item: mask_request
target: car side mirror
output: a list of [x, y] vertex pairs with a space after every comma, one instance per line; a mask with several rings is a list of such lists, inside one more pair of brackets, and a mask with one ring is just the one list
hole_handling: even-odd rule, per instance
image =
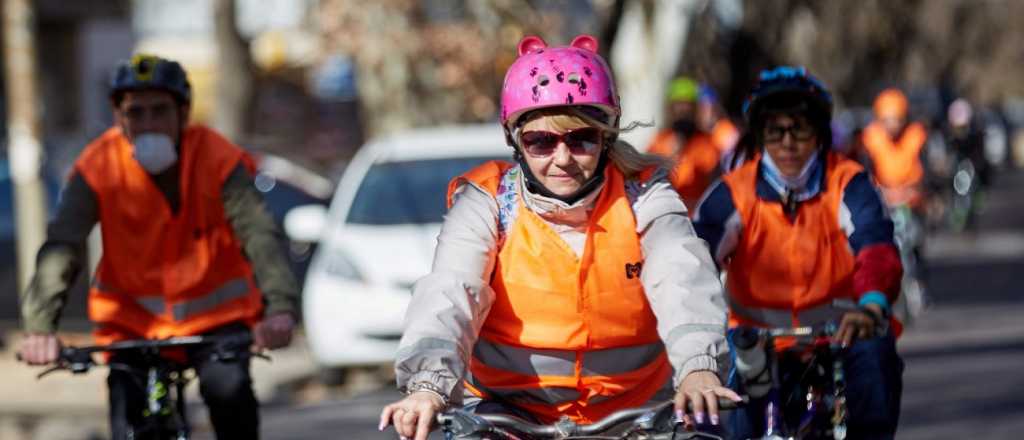
[[310, 204], [293, 208], [286, 213], [283, 223], [284, 230], [289, 239], [296, 242], [314, 243], [319, 241], [326, 226], [327, 218], [327, 210], [323, 205]]

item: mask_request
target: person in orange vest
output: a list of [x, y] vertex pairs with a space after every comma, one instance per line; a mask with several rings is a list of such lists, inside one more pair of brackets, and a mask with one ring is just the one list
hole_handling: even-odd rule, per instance
[[[844, 345], [847, 406], [849, 410], [849, 438], [866, 439], [893, 438], [899, 413], [902, 367], [891, 332], [875, 333], [890, 322], [889, 306], [898, 296], [902, 269], [893, 236], [893, 225], [868, 175], [858, 163], [841, 157], [830, 149], [832, 100], [826, 88], [803, 68], [781, 67], [764, 71], [743, 108], [750, 131], [744, 135], [744, 161], [710, 189], [698, 209], [693, 222], [698, 235], [707, 241], [720, 268], [726, 272], [726, 290], [730, 326], [785, 327], [820, 324], [830, 321], [839, 323], [835, 338]], [[743, 409], [735, 412], [730, 424], [734, 438], [752, 438], [763, 432], [765, 399], [754, 399]], [[860, 306], [855, 311], [834, 306], [835, 300], [847, 300]], [[764, 378], [762, 370], [746, 377]]]
[[648, 148], [648, 152], [670, 158], [674, 164], [670, 177], [671, 182], [688, 208], [694, 207], [703, 193], [716, 176], [721, 152], [709, 133], [699, 128], [697, 122], [699, 86], [695, 81], [687, 77], [678, 77], [669, 84], [667, 118], [670, 125], [658, 133]]
[[698, 100], [697, 113], [696, 117], [698, 129], [710, 135], [713, 143], [723, 156], [734, 149], [739, 140], [740, 133], [735, 124], [725, 115], [716, 93], [710, 85], [700, 85]]
[[402, 437], [425, 440], [437, 412], [452, 404], [477, 413], [506, 413], [545, 423], [567, 416], [580, 423], [591, 423], [615, 411], [653, 401], [674, 399], [679, 418], [689, 402], [695, 413], [684, 417], [689, 424], [718, 423], [717, 398], [740, 399], [719, 380], [719, 360], [728, 350], [724, 338], [725, 309], [720, 286], [707, 246], [694, 234], [684, 206], [667, 180], [662, 157], [642, 154], [619, 138], [620, 107], [610, 70], [598, 53], [596, 38], [581, 34], [567, 47], [549, 47], [539, 37], [524, 37], [519, 46], [519, 56], [506, 73], [502, 97], [501, 121], [515, 161], [486, 163], [453, 180], [449, 187], [449, 210], [440, 235], [431, 273], [415, 283], [396, 360], [397, 386], [408, 396], [382, 409], [380, 430], [392, 423]]
[[922, 203], [922, 190], [925, 173], [923, 157], [928, 132], [921, 122], [909, 122], [907, 117], [908, 111], [908, 100], [900, 90], [891, 87], [881, 92], [876, 98], [873, 107], [876, 120], [863, 129], [862, 140], [871, 173], [882, 191], [887, 204], [891, 206], [906, 205], [916, 208]]
[[[256, 348], [278, 349], [290, 343], [297, 312], [298, 285], [281, 251], [280, 233], [253, 184], [254, 164], [247, 153], [209, 128], [187, 123], [192, 93], [186, 73], [177, 62], [142, 53], [119, 65], [112, 79], [110, 96], [115, 124], [84, 149], [76, 160], [38, 256], [36, 271], [21, 301], [25, 336], [19, 353], [30, 366], [56, 363], [61, 343], [55, 334], [68, 291], [86, 262], [84, 252], [87, 236], [98, 222], [102, 232], [102, 255], [89, 291], [88, 310], [97, 343], [104, 344], [129, 339], [153, 339], [210, 334], [242, 335], [251, 333]], [[194, 367], [218, 439], [259, 438], [259, 405], [253, 392], [248, 356], [229, 362], [216, 361], [214, 350], [250, 350], [246, 347], [201, 347], [170, 355]], [[135, 427], [146, 406], [144, 365], [137, 373], [112, 368], [108, 376], [111, 432], [115, 440], [134, 438]], [[140, 360], [115, 353], [110, 361], [136, 366]]]

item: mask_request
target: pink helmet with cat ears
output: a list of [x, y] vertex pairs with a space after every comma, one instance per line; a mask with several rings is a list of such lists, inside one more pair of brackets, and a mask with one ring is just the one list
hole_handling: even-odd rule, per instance
[[581, 35], [576, 37], [568, 47], [550, 47], [538, 36], [527, 36], [522, 39], [518, 47], [519, 56], [509, 68], [505, 76], [501, 99], [501, 122], [506, 131], [510, 130], [522, 115], [528, 111], [550, 107], [571, 105], [596, 107], [608, 115], [608, 122], [616, 126], [621, 110], [610, 68], [598, 53], [598, 41], [591, 35]]

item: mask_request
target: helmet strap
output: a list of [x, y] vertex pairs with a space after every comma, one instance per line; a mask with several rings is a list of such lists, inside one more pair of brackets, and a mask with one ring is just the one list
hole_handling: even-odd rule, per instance
[[517, 148], [514, 154], [514, 158], [519, 164], [526, 182], [526, 186], [529, 191], [542, 196], [558, 200], [571, 205], [588, 195], [604, 181], [604, 173], [608, 160], [608, 149], [603, 149], [594, 173], [589, 180], [582, 185], [578, 190], [568, 195], [556, 195], [544, 186], [536, 177], [532, 172], [523, 155]]

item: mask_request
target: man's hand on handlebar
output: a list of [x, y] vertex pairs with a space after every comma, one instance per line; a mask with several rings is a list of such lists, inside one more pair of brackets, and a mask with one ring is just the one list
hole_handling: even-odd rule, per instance
[[885, 319], [883, 310], [877, 304], [867, 304], [863, 310], [851, 311], [847, 312], [843, 315], [833, 340], [840, 341], [843, 347], [849, 347], [855, 339], [869, 339], [876, 336], [876, 329], [881, 321]]
[[283, 312], [270, 315], [266, 317], [253, 328], [253, 341], [257, 351], [264, 349], [276, 349], [288, 346], [291, 341], [295, 324], [295, 319], [290, 312]]
[[424, 391], [420, 391], [410, 394], [401, 400], [385, 407], [381, 414], [379, 430], [384, 430], [389, 424], [393, 424], [397, 432], [403, 439], [422, 440], [427, 440], [432, 425], [438, 413], [444, 409], [444, 403], [439, 395]]
[[[677, 391], [674, 399], [676, 416], [682, 420], [688, 429], [692, 429], [697, 424], [702, 424], [708, 421], [713, 425], [717, 425], [719, 418], [718, 398], [723, 397], [736, 402], [742, 401], [741, 397], [733, 391], [723, 386], [717, 375], [710, 371], [695, 371], [690, 373], [683, 379]], [[687, 403], [692, 407], [693, 417], [686, 413]]]
[[60, 351], [61, 344], [55, 334], [51, 333], [29, 333], [22, 342], [21, 347], [18, 353], [20, 360], [30, 365], [47, 365], [55, 363], [58, 359]]

